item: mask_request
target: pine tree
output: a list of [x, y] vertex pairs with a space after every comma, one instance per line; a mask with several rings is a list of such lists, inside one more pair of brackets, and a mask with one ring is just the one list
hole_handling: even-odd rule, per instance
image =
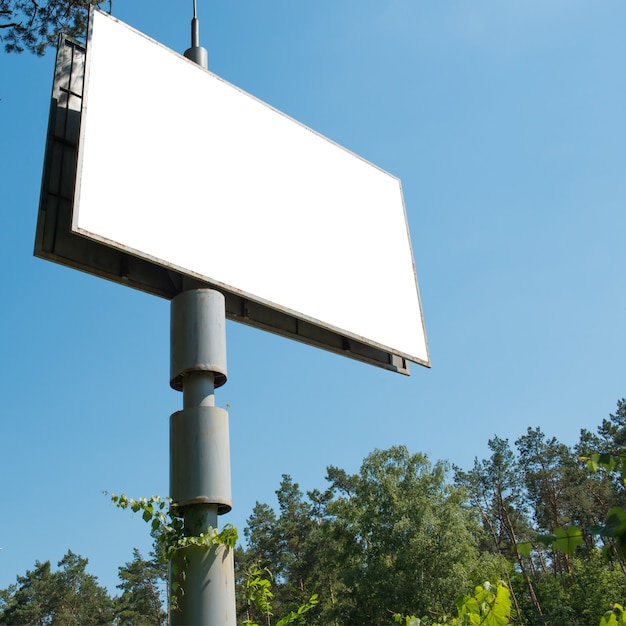
[[84, 39], [87, 25], [87, 10], [90, 5], [99, 6], [107, 1], [110, 8], [111, 0], [41, 0], [37, 2], [30, 0], [0, 0], [0, 41], [4, 42], [5, 51], [19, 53], [27, 50], [39, 56], [43, 55], [49, 46], [56, 46], [59, 34], [63, 33], [77, 39]]
[[115, 601], [116, 622], [125, 626], [133, 626], [138, 624], [159, 626], [167, 621], [167, 614], [164, 610], [161, 590], [164, 586], [167, 573], [163, 565], [154, 559], [150, 561], [144, 560], [139, 551], [135, 547], [132, 561], [118, 568], [118, 575], [121, 581], [116, 587], [123, 592]]
[[77, 625], [103, 626], [111, 624], [113, 620], [113, 603], [106, 590], [98, 584], [95, 576], [86, 573], [87, 560], [69, 551], [58, 564], [58, 571], [52, 572], [49, 560], [43, 563], [36, 562], [34, 569], [26, 572], [25, 576], [17, 576], [17, 583], [0, 593], [0, 625], [12, 626], [18, 624], [23, 625], [38, 624], [54, 626], [62, 624], [66, 626]]

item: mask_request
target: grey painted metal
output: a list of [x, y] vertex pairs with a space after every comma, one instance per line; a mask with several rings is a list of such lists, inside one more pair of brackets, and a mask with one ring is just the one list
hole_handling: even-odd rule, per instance
[[229, 434], [228, 414], [226, 410], [213, 406], [199, 406], [192, 408], [186, 408], [171, 415], [170, 424], [170, 495], [179, 508], [184, 512], [186, 506], [196, 504], [216, 504], [220, 514], [230, 511], [232, 507], [230, 467]]
[[199, 46], [197, 47], [192, 47], [185, 51], [184, 56], [197, 64], [205, 69], [208, 69], [208, 51], [204, 48]]
[[[174, 513], [183, 517], [186, 532], [195, 536], [218, 528], [218, 516], [232, 509], [228, 412], [215, 406], [214, 388], [226, 382], [225, 298], [221, 293], [207, 289], [194, 289], [180, 293], [171, 302], [171, 386], [183, 391], [183, 409], [170, 417], [170, 495], [174, 502]], [[172, 625], [193, 624], [235, 626], [236, 620], [233, 551], [223, 546], [216, 546], [208, 550], [197, 547], [188, 547], [173, 560], [170, 569], [172, 584], [179, 576], [178, 582], [185, 591], [178, 599], [178, 608], [170, 613]]]
[[196, 289], [181, 293], [172, 300], [171, 311], [171, 342], [170, 385], [177, 390], [183, 390], [183, 379], [192, 372], [206, 371], [214, 374], [214, 384], [216, 388], [224, 384], [227, 378], [225, 323], [225, 299], [221, 293], [208, 289]]
[[[175, 504], [175, 509], [184, 519], [185, 531], [194, 537], [218, 528], [218, 515], [229, 512], [232, 508], [228, 414], [226, 410], [215, 406], [214, 390], [227, 381], [226, 350], [226, 312], [224, 295], [211, 289], [191, 289], [176, 296], [171, 303], [171, 348], [170, 383], [173, 388], [183, 391], [183, 410], [173, 414], [170, 420], [170, 494]], [[177, 556], [170, 571], [178, 572], [184, 593], [179, 599], [178, 609], [171, 612], [171, 623], [175, 626], [193, 624], [213, 626], [236, 626], [236, 616], [233, 550], [220, 545], [209, 549], [192, 546]], [[199, 45], [199, 24], [194, 0], [194, 13], [192, 21], [192, 47], [185, 52], [185, 57], [208, 69], [208, 52]]]
[[197, 5], [194, 0], [194, 14], [191, 23], [191, 39], [192, 47], [185, 51], [184, 56], [205, 69], [208, 69], [208, 51], [199, 44], [200, 37], [199, 32], [199, 21], [197, 18]]
[[210, 373], [204, 372], [191, 372], [185, 377], [183, 395], [183, 409], [198, 407], [211, 407], [215, 406], [215, 398], [214, 393], [215, 389], [214, 378]]
[[[179, 581], [186, 591], [178, 600], [179, 610], [172, 611], [171, 622], [173, 626], [186, 625], [231, 626], [236, 624], [234, 575], [225, 577], [224, 572], [234, 572], [234, 552], [222, 546], [216, 546], [209, 551], [194, 547], [187, 548], [172, 564], [179, 572], [186, 571], [185, 581]], [[195, 534], [206, 531], [217, 526], [217, 513], [214, 507], [194, 507], [193, 513], [185, 517], [185, 524], [189, 532]], [[194, 590], [202, 590], [202, 602], [198, 602]]]

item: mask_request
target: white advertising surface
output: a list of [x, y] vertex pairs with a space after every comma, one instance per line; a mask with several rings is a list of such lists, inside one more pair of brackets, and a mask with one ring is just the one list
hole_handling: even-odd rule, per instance
[[93, 11], [87, 47], [87, 61], [72, 228], [76, 233], [209, 283], [295, 317], [384, 349], [414, 362], [430, 365], [401, 185], [399, 180], [106, 14]]

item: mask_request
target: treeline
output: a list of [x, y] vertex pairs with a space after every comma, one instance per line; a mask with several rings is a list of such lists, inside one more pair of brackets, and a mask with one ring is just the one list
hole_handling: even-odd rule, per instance
[[[538, 428], [531, 428], [513, 443], [496, 437], [489, 441], [490, 458], [476, 461], [468, 472], [442, 462], [431, 463], [423, 454], [412, 454], [403, 446], [371, 453], [364, 461], [358, 474], [350, 475], [337, 467], [328, 467], [326, 488], [303, 494], [294, 481], [285, 474], [277, 492], [278, 508], [257, 503], [244, 531], [249, 546], [236, 551], [237, 573], [240, 584], [255, 564], [274, 576], [274, 615], [283, 615], [305, 602], [313, 592], [319, 594], [319, 604], [307, 614], [307, 624], [391, 624], [393, 612], [435, 620], [441, 615], [455, 615], [455, 601], [484, 582], [503, 580], [511, 591], [513, 624], [577, 625], [598, 624], [607, 610], [626, 600], [626, 561], [611, 537], [598, 535], [594, 528], [604, 523], [611, 508], [626, 505], [622, 476], [590, 471], [583, 458], [598, 452], [617, 452], [626, 442], [626, 400], [619, 400], [616, 412], [602, 422], [595, 433], [584, 430], [573, 449], [546, 435]], [[539, 540], [573, 524], [582, 530], [582, 543], [571, 555]], [[239, 594], [238, 615], [262, 623], [263, 616]]]
[[[236, 549], [237, 610], [240, 621], [269, 622], [247, 598], [245, 582], [260, 571], [272, 581], [273, 616], [283, 616], [305, 604], [313, 594], [318, 594], [318, 604], [305, 614], [307, 624], [392, 624], [395, 614], [418, 616], [424, 625], [455, 614], [457, 598], [472, 594], [476, 585], [504, 581], [511, 595], [511, 623], [522, 625], [595, 625], [614, 604], [626, 601], [626, 553], [603, 524], [614, 507], [626, 508], [624, 482], [620, 473], [593, 472], [585, 460], [598, 452], [617, 453], [626, 445], [626, 400], [619, 400], [616, 412], [602, 422], [595, 433], [583, 430], [577, 444], [570, 448], [533, 427], [513, 443], [496, 437], [489, 441], [490, 458], [476, 461], [468, 472], [442, 461], [432, 462], [423, 454], [412, 454], [403, 446], [373, 452], [365, 458], [359, 472], [352, 475], [337, 467], [328, 467], [325, 488], [303, 493], [289, 475], [284, 475], [277, 492], [277, 507], [257, 503], [244, 530], [247, 546]], [[87, 561], [69, 551], [53, 572], [49, 562], [39, 563], [0, 594], [0, 624], [167, 624], [165, 596], [166, 566], [153, 555], [147, 561], [135, 550], [132, 561], [119, 568], [120, 594], [112, 598], [85, 569]], [[576, 526], [576, 549], [556, 550], [549, 537], [563, 536], [563, 529]]]
[[120, 594], [111, 598], [105, 588], [99, 585], [96, 577], [86, 572], [87, 560], [69, 550], [53, 571], [49, 561], [35, 563], [35, 567], [17, 578], [16, 583], [0, 591], [0, 625], [12, 626], [35, 625], [72, 625], [109, 626], [113, 624], [122, 626], [159, 625], [167, 623], [165, 584], [167, 567], [152, 555], [150, 560], [144, 560], [138, 550], [134, 548], [132, 561], [118, 568]]

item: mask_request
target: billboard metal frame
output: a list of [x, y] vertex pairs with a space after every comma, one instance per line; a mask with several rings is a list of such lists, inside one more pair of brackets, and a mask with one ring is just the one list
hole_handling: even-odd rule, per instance
[[[259, 299], [254, 299], [235, 289], [228, 290], [221, 284], [213, 284], [194, 274], [173, 266], [137, 256], [132, 253], [80, 235], [72, 231], [72, 225], [76, 184], [81, 118], [84, 96], [84, 81], [86, 70], [86, 47], [63, 37], [59, 42], [53, 87], [34, 255], [71, 267], [171, 300], [184, 290], [200, 288], [218, 289], [225, 297], [227, 318], [395, 372], [409, 375], [409, 355], [394, 353], [367, 340], [287, 310], [274, 307]], [[419, 359], [418, 364], [430, 367], [430, 361]], [[414, 322], [423, 326], [423, 319]]]

